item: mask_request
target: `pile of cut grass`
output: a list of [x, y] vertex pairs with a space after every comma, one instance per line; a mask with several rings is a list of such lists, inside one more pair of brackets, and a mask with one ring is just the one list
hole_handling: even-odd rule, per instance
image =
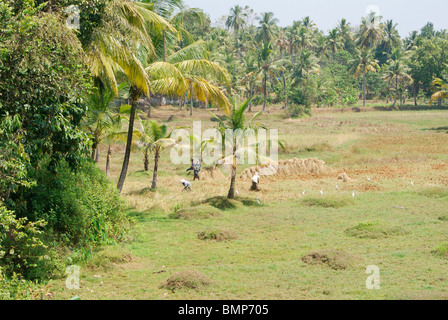
[[208, 230], [202, 231], [198, 233], [198, 239], [203, 240], [208, 240], [220, 242], [221, 241], [226, 241], [234, 239], [238, 238], [237, 237], [235, 232], [230, 230], [218, 229], [211, 229], [213, 230]]
[[327, 249], [325, 250], [315, 251], [302, 257], [302, 261], [307, 264], [316, 265], [324, 265], [329, 267], [334, 270], [344, 270], [352, 266], [355, 260], [354, 257], [343, 251], [339, 250], [331, 250]]
[[197, 271], [181, 271], [183, 272], [178, 272], [166, 280], [166, 282], [159, 287], [173, 291], [183, 289], [199, 289], [203, 287], [207, 286], [211, 284], [211, 280], [201, 273]]

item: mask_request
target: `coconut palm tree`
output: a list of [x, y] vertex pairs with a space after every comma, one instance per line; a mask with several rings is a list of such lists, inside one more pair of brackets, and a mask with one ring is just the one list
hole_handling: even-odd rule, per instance
[[362, 22], [359, 31], [358, 44], [364, 48], [368, 48], [372, 49], [383, 41], [384, 37], [384, 31], [382, 27], [381, 21], [382, 17], [377, 15], [375, 12], [371, 12], [367, 17], [362, 18]]
[[[251, 98], [239, 106], [236, 106], [235, 102], [232, 101], [232, 110], [229, 116], [219, 117], [213, 114], [212, 114], [218, 122], [218, 130], [221, 132], [224, 139], [226, 138], [225, 132], [229, 129], [232, 133], [238, 130], [245, 132], [250, 129], [256, 131], [260, 126], [253, 121], [262, 115], [262, 110], [256, 114], [249, 120], [246, 119], [245, 112], [249, 105]], [[244, 156], [245, 153], [251, 152], [256, 153], [255, 146], [250, 146], [246, 148], [237, 145], [237, 137], [233, 134], [231, 141], [227, 141], [232, 144], [232, 153], [220, 161], [220, 163], [229, 164], [231, 167], [231, 180], [228, 195], [228, 199], [235, 199], [235, 187], [237, 167], [238, 163], [237, 158]], [[259, 160], [258, 155], [256, 160]]]
[[[148, 65], [152, 59], [157, 59], [156, 52], [152, 43], [152, 39], [150, 38], [151, 47], [144, 46], [138, 41], [133, 43], [133, 51], [127, 52], [132, 58], [132, 63], [128, 63], [128, 60], [118, 60], [116, 64], [119, 66], [119, 73], [125, 76], [130, 85], [129, 96], [131, 106], [129, 119], [128, 134], [124, 158], [121, 173], [117, 185], [118, 190], [121, 193], [126, 177], [129, 164], [133, 139], [134, 126], [138, 100], [143, 95], [150, 97], [152, 92], [156, 91], [155, 87], [159, 93], [164, 93], [169, 91], [178, 84], [183, 81], [175, 68], [171, 68], [171, 64], [161, 62], [152, 69], [152, 75], [148, 73]], [[160, 36], [166, 29], [176, 34], [176, 31], [167, 21], [150, 10], [146, 10], [143, 23], [150, 30], [152, 35], [156, 35]], [[151, 83], [151, 76], [155, 76], [159, 80], [155, 83]], [[163, 76], [164, 80], [159, 79]], [[158, 17], [152, 19], [150, 17]]]
[[240, 31], [245, 25], [247, 16], [247, 12], [244, 11], [244, 8], [239, 5], [237, 5], [230, 9], [230, 14], [227, 19], [225, 24], [228, 29], [233, 29], [233, 30], [235, 34], [235, 40], [238, 36]]
[[[229, 85], [231, 81], [231, 77], [227, 70], [217, 63], [204, 58], [200, 59], [185, 59], [188, 55], [188, 47], [174, 54], [167, 59], [178, 71], [182, 77], [185, 84], [186, 92], [188, 92], [190, 100], [190, 115], [193, 115], [193, 102], [195, 98], [201, 102], [210, 103], [228, 112], [230, 104], [225, 94], [218, 86], [212, 83], [220, 83]], [[201, 46], [201, 43], [196, 44]]]
[[339, 49], [343, 48], [344, 43], [341, 35], [338, 30], [339, 29], [334, 29], [330, 31], [328, 36], [327, 37], [327, 45], [332, 54], [332, 63], [334, 62], [334, 58], [335, 54], [339, 51]]
[[448, 83], [444, 80], [439, 78], [435, 78], [432, 83], [434, 87], [436, 87], [438, 91], [437, 91], [431, 96], [430, 105], [431, 106], [434, 101], [439, 100], [439, 102], [441, 102], [443, 98], [444, 99], [448, 98]]
[[307, 78], [311, 74], [318, 74], [320, 70], [320, 65], [319, 67], [318, 59], [312, 51], [302, 50], [300, 53], [300, 59], [301, 61], [298, 67], [294, 71], [292, 76], [293, 78], [293, 83], [299, 82], [301, 87], [303, 87], [303, 80]]
[[348, 21], [344, 18], [339, 21], [337, 28], [341, 36], [344, 40], [344, 50], [348, 50], [353, 47], [353, 33], [351, 25], [347, 22]]
[[137, 45], [144, 48], [152, 54], [155, 54], [154, 46], [149, 34], [166, 29], [170, 29], [174, 30], [167, 21], [153, 11], [153, 4], [123, 0], [111, 0], [107, 5], [104, 11], [99, 27], [95, 28], [87, 43], [83, 44], [86, 55], [86, 60], [90, 68], [93, 78], [99, 83], [98, 87], [110, 86], [114, 91], [118, 95], [116, 75], [118, 69], [135, 79], [137, 88], [143, 91], [148, 91], [147, 82], [144, 75], [143, 67], [138, 59], [135, 49]]
[[101, 89], [95, 86], [88, 98], [88, 112], [86, 117], [84, 120], [84, 126], [91, 136], [92, 143], [91, 150], [91, 159], [98, 163], [99, 157], [99, 152], [98, 148], [106, 134], [107, 130], [111, 125], [113, 117], [113, 112], [109, 104], [114, 100], [115, 96], [114, 92], [107, 87]]
[[271, 44], [267, 42], [263, 42], [257, 53], [258, 68], [259, 70], [258, 78], [262, 78], [262, 84], [264, 100], [262, 111], [264, 112], [266, 108], [268, 91], [267, 84], [268, 86], [268, 77], [273, 74], [273, 69], [275, 66], [273, 63], [273, 59], [272, 55], [273, 51]]
[[401, 40], [398, 32], [397, 27], [398, 24], [394, 23], [393, 20], [387, 20], [383, 27], [384, 33], [383, 48], [386, 52], [391, 53], [393, 49], [399, 46], [401, 46]]
[[354, 74], [355, 78], [358, 78], [362, 73], [363, 77], [362, 80], [363, 102], [364, 108], [366, 104], [366, 77], [369, 72], [377, 72], [380, 68], [378, 64], [378, 60], [374, 59], [374, 54], [372, 50], [363, 47], [360, 51], [358, 50], [354, 59], [353, 60], [353, 66], [351, 70]]
[[106, 129], [105, 136], [103, 142], [108, 145], [107, 157], [106, 158], [106, 176], [109, 177], [110, 175], [110, 159], [112, 154], [111, 145], [117, 142], [117, 141], [121, 141], [125, 142], [127, 137], [127, 132], [123, 130], [123, 126], [127, 124], [127, 117], [121, 114], [117, 114], [112, 117], [110, 124]]
[[399, 93], [399, 83], [411, 82], [413, 81], [412, 77], [408, 74], [411, 70], [406, 64], [407, 57], [405, 51], [400, 48], [395, 48], [392, 52], [386, 66], [385, 71], [385, 80], [389, 83], [395, 83], [395, 98], [392, 107], [395, 106], [398, 99]]
[[161, 154], [164, 150], [176, 144], [176, 140], [170, 139], [171, 133], [168, 133], [167, 125], [158, 125], [156, 121], [149, 120], [145, 120], [140, 122], [141, 126], [140, 133], [140, 141], [144, 144], [146, 152], [154, 154], [154, 163], [153, 176], [152, 180], [151, 189], [157, 189], [157, 181], [158, 167]]
[[274, 17], [274, 13], [272, 12], [265, 12], [258, 16], [257, 19], [259, 21], [259, 25], [256, 29], [257, 35], [257, 39], [264, 42], [269, 43], [273, 37], [274, 28], [279, 21], [278, 19]]
[[247, 99], [251, 99], [250, 100], [248, 111], [252, 112], [252, 98], [254, 94], [255, 85], [257, 76], [257, 72], [258, 68], [256, 55], [252, 51], [243, 57], [242, 60], [244, 68], [244, 76], [240, 79], [239, 83], [246, 86]]

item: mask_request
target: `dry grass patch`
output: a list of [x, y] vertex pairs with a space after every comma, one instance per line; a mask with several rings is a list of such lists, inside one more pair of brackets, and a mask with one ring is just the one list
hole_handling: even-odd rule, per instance
[[173, 291], [183, 289], [199, 289], [203, 287], [207, 286], [211, 284], [211, 280], [209, 280], [206, 276], [201, 273], [197, 271], [184, 271], [176, 273], [168, 279], [159, 287]]
[[174, 209], [176, 210], [170, 214], [170, 218], [182, 220], [203, 219], [207, 219], [216, 216], [220, 215], [220, 211], [216, 208], [208, 205], [202, 205], [198, 206]]
[[403, 228], [398, 226], [394, 227], [384, 226], [376, 222], [371, 222], [367, 223], [361, 223], [354, 227], [348, 229], [344, 232], [349, 236], [364, 239], [372, 239], [387, 238], [391, 236], [405, 234]]
[[313, 175], [317, 176], [327, 174], [329, 170], [328, 169], [324, 161], [315, 158], [303, 159], [294, 158], [289, 160], [280, 160], [276, 165], [272, 164], [267, 167], [262, 167], [258, 166], [249, 168], [243, 171], [240, 177], [241, 179], [246, 180], [250, 180], [257, 171], [261, 175], [267, 175], [275, 177], [296, 178], [302, 175]]
[[339, 250], [330, 250], [329, 249], [325, 250], [315, 251], [302, 257], [302, 261], [307, 264], [316, 265], [324, 265], [329, 267], [335, 270], [344, 270], [348, 268], [353, 265], [355, 261], [354, 257], [347, 253], [343, 251]]
[[321, 143], [314, 144], [310, 146], [304, 147], [299, 150], [299, 152], [309, 152], [307, 153], [316, 152], [327, 152], [334, 151], [334, 149], [332, 146], [325, 142]]

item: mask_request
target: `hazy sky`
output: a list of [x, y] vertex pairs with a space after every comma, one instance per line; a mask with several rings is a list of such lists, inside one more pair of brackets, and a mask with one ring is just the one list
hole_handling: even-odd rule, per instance
[[318, 27], [325, 32], [334, 27], [340, 19], [344, 17], [354, 26], [359, 25], [362, 17], [366, 15], [366, 11], [372, 11], [367, 8], [372, 8], [379, 11], [384, 19], [393, 19], [398, 25], [398, 29], [402, 37], [406, 36], [413, 30], [419, 30], [429, 21], [433, 22], [436, 30], [443, 29], [448, 29], [448, 0], [442, 0], [326, 0], [206, 0], [183, 0], [187, 5], [191, 7], [201, 8], [211, 16], [212, 23], [224, 15], [229, 14], [230, 8], [238, 4], [242, 6], [248, 5], [257, 13], [272, 11], [279, 20], [281, 26], [291, 25], [294, 20], [299, 20], [306, 16], [310, 16], [313, 21], [317, 23]]

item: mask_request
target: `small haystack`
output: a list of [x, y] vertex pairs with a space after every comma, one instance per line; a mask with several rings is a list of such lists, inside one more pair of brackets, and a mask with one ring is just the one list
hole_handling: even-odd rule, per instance
[[204, 180], [207, 181], [212, 180], [216, 180], [225, 179], [226, 177], [219, 167], [217, 166], [213, 166], [215, 167], [201, 168], [203, 169], [199, 172], [200, 180]]
[[293, 177], [299, 175], [321, 175], [327, 173], [327, 168], [324, 161], [315, 158], [303, 159], [294, 158], [289, 160], [283, 160], [265, 167], [258, 166], [249, 168], [243, 171], [240, 178], [244, 180], [251, 179], [257, 171], [260, 175], [266, 175], [286, 177]]

